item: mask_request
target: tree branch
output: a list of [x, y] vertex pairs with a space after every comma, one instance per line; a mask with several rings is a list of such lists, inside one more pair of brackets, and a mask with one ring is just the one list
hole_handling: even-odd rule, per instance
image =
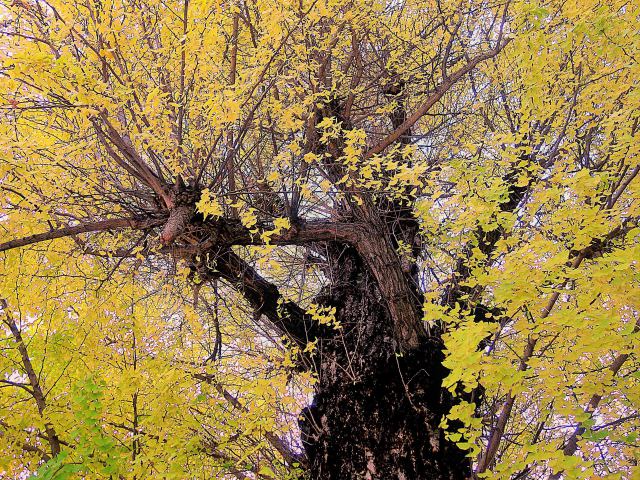
[[[265, 437], [272, 447], [277, 450], [288, 464], [298, 463], [304, 467], [307, 463], [307, 459], [304, 453], [296, 453], [279, 437], [272, 432], [266, 431]], [[216, 380], [214, 375], [206, 374], [194, 374], [195, 378], [210, 384], [236, 409], [245, 412], [249, 410], [245, 406]]]
[[[476, 470], [476, 475], [484, 472], [488, 469], [496, 455], [507, 423], [510, 417], [515, 401], [515, 395], [509, 393], [490, 436], [486, 450], [480, 458]], [[528, 361], [532, 357], [537, 341], [534, 337], [530, 337], [521, 358], [518, 370], [522, 371], [526, 370]], [[608, 241], [624, 236], [635, 224], [635, 220], [627, 220], [604, 237]], [[551, 296], [547, 304], [543, 309], [539, 318], [544, 319], [549, 315], [561, 294], [561, 290], [567, 283], [566, 279]], [[584, 259], [593, 257], [593, 247], [591, 245], [579, 251], [572, 261], [570, 268], [574, 270], [578, 268]], [[571, 438], [565, 444], [564, 451], [567, 456], [573, 454], [577, 448], [577, 437], [585, 431], [581, 425], [576, 428]], [[620, 354], [610, 367], [615, 375], [628, 357], [628, 354]], [[591, 399], [587, 408], [587, 412], [592, 413], [600, 402], [600, 396], [594, 395]], [[559, 476], [552, 476], [548, 480], [558, 480]], [[635, 332], [640, 328], [636, 325]]]
[[[13, 336], [21, 357], [23, 367], [31, 385], [31, 394], [36, 403], [40, 416], [44, 418], [44, 411], [46, 407], [46, 400], [40, 384], [40, 380], [37, 375], [33, 366], [19, 328], [8, 310], [8, 306], [6, 300], [0, 298], [0, 307], [4, 314], [4, 322], [9, 328]], [[61, 452], [61, 443], [55, 430], [52, 424], [45, 420], [45, 429], [53, 458]]]
[[[484, 452], [479, 459], [474, 478], [479, 474], [484, 473], [491, 465], [498, 451], [508, 421], [509, 421], [516, 397], [510, 390], [494, 427], [491, 432], [486, 450]], [[532, 356], [537, 342], [537, 338], [529, 336], [527, 343], [519, 364], [518, 371], [523, 372], [528, 368], [528, 362]], [[565, 279], [554, 292], [540, 314], [539, 319], [544, 319], [549, 315], [561, 294], [562, 289], [566, 286], [568, 279]], [[570, 268], [574, 270], [578, 268], [584, 259], [584, 255], [580, 254], [573, 261]]]
[[473, 58], [465, 65], [444, 80], [440, 84], [420, 107], [397, 128], [364, 155], [364, 159], [368, 159], [374, 155], [380, 153], [391, 145], [403, 135], [443, 97], [451, 87], [461, 79], [465, 75], [470, 72], [479, 64], [484, 61], [494, 57], [511, 41], [508, 37], [502, 41], [499, 40], [495, 48], [489, 50]]
[[201, 264], [206, 270], [202, 273], [206, 279], [221, 277], [242, 293], [247, 300], [259, 315], [264, 315], [278, 331], [289, 338], [299, 347], [303, 350], [309, 341], [315, 340], [319, 333], [319, 325], [297, 304], [283, 297], [276, 286], [259, 275], [255, 269], [233, 252], [227, 249], [217, 254], [215, 267]]
[[149, 228], [162, 224], [164, 220], [155, 219], [123, 218], [121, 219], [110, 219], [87, 223], [58, 229], [13, 240], [0, 244], [0, 252], [41, 242], [75, 235], [85, 233], [113, 230], [133, 229], [138, 230]]
[[[586, 429], [582, 422], [575, 429], [570, 436], [564, 443], [562, 449], [565, 456], [572, 456], [577, 450], [579, 437], [585, 433]], [[629, 357], [629, 354], [619, 354], [609, 367], [614, 377]], [[592, 415], [598, 407], [602, 399], [602, 396], [598, 394], [593, 394], [585, 409], [586, 413]], [[562, 475], [562, 471], [558, 472], [555, 472], [549, 476], [549, 480], [559, 480]], [[635, 324], [634, 333], [637, 333], [640, 329], [640, 320]]]
[[221, 218], [206, 223], [198, 228], [204, 231], [204, 235], [199, 235], [191, 245], [171, 247], [165, 247], [161, 250], [188, 257], [194, 254], [210, 252], [217, 247], [260, 245], [268, 244], [281, 246], [290, 245], [305, 245], [322, 242], [337, 241], [346, 243], [356, 246], [365, 235], [364, 227], [359, 223], [336, 222], [323, 220], [299, 221], [283, 233], [269, 235], [268, 240], [260, 234], [272, 230], [272, 225], [268, 222], [260, 223], [253, 231], [243, 225], [240, 220], [234, 219]]

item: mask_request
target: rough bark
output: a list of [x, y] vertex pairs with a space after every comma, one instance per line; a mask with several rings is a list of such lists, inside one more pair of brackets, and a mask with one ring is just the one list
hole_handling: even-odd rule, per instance
[[[193, 263], [202, 280], [221, 277], [241, 292], [258, 314], [263, 315], [282, 333], [303, 350], [308, 342], [317, 341], [316, 355], [302, 357], [300, 368], [315, 370], [318, 376], [314, 400], [301, 414], [300, 424], [310, 478], [315, 480], [434, 479], [465, 479], [470, 475], [469, 464], [464, 452], [445, 439], [439, 424], [454, 402], [450, 394], [442, 389], [442, 381], [447, 372], [443, 365], [442, 343], [438, 331], [413, 336], [412, 342], [403, 342], [399, 331], [397, 310], [398, 291], [409, 291], [401, 299], [409, 305], [406, 317], [420, 325], [421, 299], [413, 279], [414, 268], [402, 268], [389, 238], [406, 231], [386, 232], [387, 226], [378, 222], [378, 234], [348, 234], [353, 223], [343, 223], [333, 240], [320, 235], [314, 243], [326, 246], [323, 252], [325, 273], [328, 283], [315, 299], [315, 303], [335, 308], [339, 329], [317, 323], [298, 305], [282, 298], [277, 286], [264, 278], [226, 245], [239, 243], [223, 241], [233, 237], [228, 224], [214, 234], [207, 228], [195, 228], [204, 235], [195, 242], [201, 246], [213, 245], [204, 256], [209, 261]], [[301, 236], [312, 225], [300, 225], [295, 236]], [[381, 240], [391, 244], [381, 247]]]
[[332, 282], [317, 299], [321, 304], [336, 307], [336, 318], [343, 327], [318, 341], [318, 383], [313, 404], [303, 411], [300, 422], [309, 465], [310, 477], [314, 479], [460, 479], [468, 477], [468, 463], [463, 452], [444, 439], [444, 434], [438, 426], [443, 415], [450, 408], [452, 400], [440, 387], [446, 372], [442, 365], [442, 345], [437, 337], [425, 337], [417, 347], [398, 356], [391, 317], [376, 282], [354, 248], [336, 244], [330, 247]]

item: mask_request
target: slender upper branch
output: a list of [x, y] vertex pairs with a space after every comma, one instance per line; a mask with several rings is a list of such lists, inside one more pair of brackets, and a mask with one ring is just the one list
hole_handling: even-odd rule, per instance
[[[308, 462], [305, 454], [296, 452], [279, 437], [272, 432], [266, 431], [265, 437], [272, 447], [278, 451], [286, 462], [290, 464], [297, 463], [304, 465]], [[236, 409], [245, 412], [249, 409], [244, 405], [218, 382], [215, 378], [215, 375], [200, 373], [193, 375], [197, 379], [213, 385], [216, 390]]]
[[[28, 378], [31, 388], [30, 392], [36, 403], [38, 411], [41, 417], [44, 417], [44, 411], [46, 407], [46, 402], [45, 395], [42, 389], [39, 378], [34, 368], [21, 332], [9, 311], [6, 300], [0, 298], [0, 308], [3, 310], [4, 316], [3, 322], [9, 327], [21, 357], [22, 366]], [[61, 443], [53, 426], [50, 422], [45, 422], [46, 437], [50, 446], [51, 455], [55, 457], [61, 450]]]
[[473, 58], [466, 64], [442, 81], [422, 105], [418, 108], [397, 128], [366, 153], [364, 158], [369, 158], [374, 155], [380, 153], [391, 145], [403, 135], [441, 99], [453, 85], [459, 81], [463, 76], [470, 72], [479, 64], [484, 61], [494, 57], [509, 43], [510, 39], [508, 38], [498, 42], [496, 47], [481, 54]]
[[[574, 455], [578, 449], [578, 443], [580, 436], [584, 434], [586, 430], [585, 424], [581, 422], [574, 430], [567, 440], [564, 443], [562, 448], [564, 455], [569, 456]], [[609, 369], [615, 377], [623, 365], [629, 359], [629, 354], [624, 353], [616, 356], [613, 362], [609, 365]], [[598, 394], [594, 394], [590, 399], [584, 411], [592, 416], [602, 400], [602, 396]], [[562, 471], [552, 473], [549, 477], [549, 480], [559, 480], [562, 476]], [[639, 319], [634, 328], [634, 333], [640, 332], [640, 321]]]
[[138, 230], [150, 228], [161, 224], [164, 220], [156, 219], [123, 218], [119, 219], [110, 219], [93, 222], [83, 223], [46, 232], [8, 241], [0, 244], [0, 252], [41, 242], [75, 235], [85, 233], [115, 230], [132, 229]]

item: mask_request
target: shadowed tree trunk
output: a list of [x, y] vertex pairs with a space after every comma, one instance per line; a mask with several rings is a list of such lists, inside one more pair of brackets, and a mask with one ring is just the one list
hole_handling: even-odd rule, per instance
[[441, 343], [437, 337], [424, 338], [418, 347], [399, 355], [397, 351], [390, 318], [375, 282], [355, 250], [341, 245], [330, 246], [332, 284], [325, 289], [319, 300], [325, 305], [336, 307], [336, 319], [343, 327], [320, 339], [317, 359], [319, 380], [313, 404], [303, 412], [301, 424], [312, 479], [406, 479], [465, 478], [469, 475], [468, 465], [463, 452], [445, 440], [438, 423], [451, 405], [451, 397], [441, 389], [441, 381], [446, 373], [442, 365]]
[[[420, 334], [416, 347], [400, 347], [394, 324], [378, 282], [358, 250], [363, 248], [358, 236], [350, 242], [330, 241], [317, 249], [325, 258], [325, 275], [329, 281], [314, 300], [319, 306], [335, 309], [335, 319], [341, 328], [319, 324], [298, 306], [281, 298], [277, 288], [230, 250], [217, 256], [216, 268], [209, 269], [206, 262], [199, 264], [201, 276], [206, 279], [219, 275], [240, 290], [258, 313], [264, 315], [303, 350], [309, 341], [317, 341], [315, 354], [302, 356], [300, 368], [312, 368], [318, 375], [313, 403], [301, 413], [300, 423], [310, 479], [461, 479], [469, 477], [469, 464], [464, 452], [446, 440], [439, 424], [452, 405], [452, 397], [441, 385], [447, 370], [442, 366], [443, 354], [439, 330]], [[420, 300], [413, 287], [410, 298], [416, 311], [420, 312]], [[415, 285], [410, 267], [404, 277], [407, 285]], [[422, 318], [416, 317], [414, 321], [419, 324]]]

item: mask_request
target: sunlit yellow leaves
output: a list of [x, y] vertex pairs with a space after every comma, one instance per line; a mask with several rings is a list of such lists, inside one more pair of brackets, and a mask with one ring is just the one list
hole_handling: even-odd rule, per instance
[[304, 123], [303, 118], [303, 109], [302, 105], [296, 104], [291, 107], [287, 110], [282, 112], [281, 122], [279, 127], [286, 131], [286, 130], [295, 131], [301, 128]]
[[360, 154], [361, 154], [366, 143], [366, 134], [363, 130], [355, 129], [346, 132], [345, 137], [345, 143], [344, 152], [345, 156], [344, 163], [348, 165], [356, 163]]
[[332, 185], [330, 181], [326, 179], [325, 179], [321, 181], [319, 185], [323, 192], [329, 192], [329, 189], [330, 191]]
[[294, 155], [296, 156], [300, 154], [302, 150], [302, 149], [299, 142], [297, 141], [293, 141], [295, 142], [291, 142], [288, 146], [289, 151]]
[[477, 385], [481, 367], [481, 362], [484, 352], [477, 349], [480, 342], [494, 331], [495, 327], [493, 324], [486, 322], [480, 322], [466, 321], [457, 328], [453, 329], [447, 336], [445, 340], [448, 348], [448, 356], [443, 364], [453, 372], [445, 379], [444, 387], [454, 391], [460, 383], [465, 392], [471, 392]]
[[325, 143], [332, 139], [336, 139], [342, 130], [340, 122], [334, 117], [326, 117], [316, 124], [317, 127], [322, 133], [320, 140]]
[[291, 228], [290, 220], [287, 218], [276, 218], [273, 222], [273, 229], [265, 231], [261, 233], [261, 239], [267, 244], [269, 244], [273, 235], [277, 235]]
[[240, 220], [244, 226], [250, 229], [254, 229], [257, 223], [257, 217], [254, 208], [244, 208], [240, 214]]
[[303, 160], [307, 163], [313, 163], [318, 160], [318, 156], [310, 151], [303, 156]]
[[[220, 392], [205, 382], [197, 382], [193, 375], [208, 371], [201, 363], [207, 355], [206, 348], [208, 314], [188, 304], [181, 307], [171, 300], [177, 291], [147, 291], [141, 283], [117, 274], [115, 281], [103, 284], [97, 296], [82, 287], [83, 281], [73, 277], [74, 266], [67, 264], [69, 276], [59, 269], [59, 276], [25, 283], [28, 279], [12, 272], [10, 279], [3, 274], [0, 295], [10, 299], [11, 310], [21, 311], [33, 319], [21, 323], [29, 353], [39, 366], [41, 382], [48, 391], [46, 417], [66, 440], [78, 445], [45, 468], [57, 469], [62, 465], [79, 465], [78, 470], [90, 478], [111, 472], [129, 475], [183, 478], [187, 473], [185, 459], [202, 455], [202, 437], [193, 434], [214, 417], [218, 446], [229, 458], [240, 459], [250, 449], [236, 450], [237, 442], [250, 444], [266, 430], [271, 431], [281, 427], [272, 416], [274, 397], [286, 398], [290, 405], [296, 404], [286, 387], [286, 374], [273, 376], [275, 361], [267, 362], [272, 376], [267, 380], [243, 379], [241, 371], [234, 373], [233, 359], [224, 367], [221, 362], [209, 369], [219, 381], [243, 386], [240, 402], [249, 409], [235, 411]], [[27, 432], [44, 428], [44, 421], [39, 417], [35, 404], [18, 389], [13, 392], [3, 389], [0, 399], [0, 412], [7, 412], [18, 398], [23, 404], [19, 414], [5, 415], [11, 430], [3, 429], [3, 441], [37, 441], [37, 436]], [[22, 468], [38, 469], [37, 460], [30, 464], [19, 454], [8, 464], [6, 455], [0, 456], [7, 471], [20, 472]], [[0, 357], [0, 369], [14, 371], [20, 359], [14, 349], [6, 350]], [[204, 455], [199, 462], [211, 472], [222, 472], [235, 466], [235, 460], [226, 467]], [[230, 331], [238, 344], [255, 345], [247, 331]], [[135, 462], [131, 461], [130, 444], [136, 437], [142, 448]], [[242, 368], [254, 369], [267, 368], [264, 359], [254, 358]], [[37, 301], [26, 296], [26, 292], [34, 293], [42, 289]], [[137, 423], [137, 437], [131, 434], [134, 418]], [[81, 266], [85, 272], [90, 265], [86, 262]], [[227, 348], [236, 348], [231, 341]]]
[[316, 304], [311, 304], [307, 309], [307, 313], [311, 315], [312, 319], [322, 325], [326, 325], [331, 327], [335, 329], [341, 329], [342, 327], [339, 321], [337, 321], [335, 317], [336, 311], [336, 307], [329, 307], [323, 306]]
[[279, 173], [277, 171], [273, 171], [269, 173], [269, 175], [265, 178], [270, 182], [276, 182], [281, 178]]
[[[477, 444], [478, 432], [481, 426], [481, 419], [474, 418], [475, 406], [471, 403], [463, 401], [453, 407], [449, 413], [442, 420], [441, 426], [447, 430], [446, 434], [448, 439], [456, 443], [458, 447], [464, 450], [469, 450], [468, 456], [473, 457], [480, 451]], [[456, 421], [462, 422], [463, 426], [458, 428], [456, 432], [449, 429], [449, 422]]]
[[[517, 397], [506, 435], [524, 444], [520, 447], [501, 445], [505, 452], [486, 478], [510, 478], [533, 466], [564, 472], [565, 478], [597, 478], [591, 463], [601, 458], [595, 442], [604, 443], [607, 432], [580, 441], [581, 461], [561, 453], [562, 441], [572, 431], [561, 428], [592, 417], [584, 410], [594, 395], [602, 397], [595, 419], [618, 418], [638, 405], [638, 394], [626, 401], [619, 400], [638, 385], [625, 373], [613, 375], [609, 368], [618, 356], [633, 351], [638, 307], [638, 265], [631, 258], [637, 254], [637, 235], [626, 235], [623, 240], [606, 241], [624, 219], [637, 218], [637, 181], [627, 175], [637, 164], [637, 131], [638, 98], [634, 79], [637, 63], [623, 60], [615, 45], [625, 45], [625, 51], [637, 51], [638, 43], [627, 29], [638, 20], [620, 5], [536, 4], [514, 4], [522, 22], [508, 52], [497, 60], [500, 68], [482, 68], [484, 73], [503, 85], [495, 93], [502, 98], [495, 112], [476, 100], [471, 111], [478, 113], [478, 123], [460, 129], [458, 136], [465, 139], [449, 150], [454, 157], [425, 180], [426, 188], [435, 197], [419, 201], [417, 208], [426, 238], [440, 254], [425, 263], [436, 272], [425, 308], [425, 321], [459, 326], [446, 334], [450, 375], [446, 383], [453, 389], [457, 382], [481, 383], [499, 410], [508, 391]], [[493, 324], [463, 320], [470, 312], [440, 307], [437, 288], [461, 281], [447, 276], [462, 260], [470, 275], [460, 284], [471, 292], [460, 301], [488, 303], [501, 309]], [[465, 435], [485, 447], [489, 430], [478, 422], [477, 412], [471, 410], [460, 416], [470, 431], [452, 433], [454, 440], [464, 442]], [[511, 184], [528, 191], [515, 212], [504, 211]], [[537, 441], [534, 427], [519, 434], [519, 426], [536, 418], [544, 427]], [[520, 365], [529, 339], [537, 343], [524, 368]], [[621, 457], [627, 447], [619, 446], [607, 451], [608, 458]], [[577, 270], [569, 268], [581, 250], [587, 256]], [[482, 422], [493, 422], [500, 412], [486, 410]], [[498, 237], [488, 257], [483, 251], [494, 234]], [[559, 295], [548, 317], [544, 310], [554, 295]], [[616, 189], [625, 181], [630, 182], [614, 203]], [[624, 368], [626, 372], [637, 368], [635, 360]], [[638, 428], [627, 423], [625, 433]], [[465, 335], [477, 342], [468, 346]], [[440, 274], [443, 263], [451, 266]]]
[[222, 207], [219, 202], [212, 194], [209, 189], [204, 189], [201, 194], [200, 200], [196, 203], [196, 207], [198, 212], [202, 213], [205, 219], [209, 216], [218, 217], [222, 215], [223, 211]]

